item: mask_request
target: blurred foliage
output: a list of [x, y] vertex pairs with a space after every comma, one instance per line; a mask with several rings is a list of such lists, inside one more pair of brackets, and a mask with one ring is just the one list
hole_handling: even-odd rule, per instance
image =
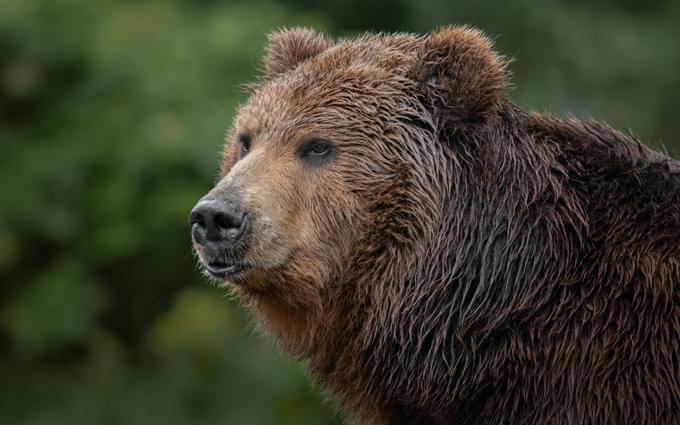
[[396, 0], [320, 0], [250, 1], [2, 0], [0, 10], [0, 424], [259, 424], [342, 423], [342, 416], [311, 386], [302, 366], [276, 350], [273, 342], [258, 333], [239, 306], [200, 279], [190, 249], [186, 217], [194, 202], [210, 188], [216, 174], [221, 143], [236, 106], [246, 98], [239, 86], [257, 74], [266, 32], [283, 26], [310, 25], [340, 36], [363, 30], [403, 30], [425, 32], [446, 23], [471, 23], [495, 37], [499, 51], [518, 60], [512, 64], [515, 101], [527, 108], [602, 118], [618, 128], [631, 129], [648, 143], [678, 153], [680, 94], [680, 3], [670, 0], [588, 2], [584, 1]]

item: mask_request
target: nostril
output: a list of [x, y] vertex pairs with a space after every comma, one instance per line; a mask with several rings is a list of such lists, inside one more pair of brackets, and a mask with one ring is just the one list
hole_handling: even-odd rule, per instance
[[203, 216], [200, 212], [195, 211], [190, 214], [189, 220], [189, 224], [192, 228], [194, 226], [192, 225], [197, 225], [202, 228], [205, 228], [206, 226], [205, 218]]
[[215, 226], [224, 230], [239, 228], [242, 222], [243, 214], [229, 214], [219, 213], [215, 215], [214, 220]]

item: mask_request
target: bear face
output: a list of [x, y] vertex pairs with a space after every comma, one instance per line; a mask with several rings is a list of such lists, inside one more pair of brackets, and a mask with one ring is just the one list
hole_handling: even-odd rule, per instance
[[[203, 200], [229, 199], [247, 219], [247, 230], [227, 249], [194, 243], [199, 258], [217, 279], [234, 283], [237, 292], [256, 295], [262, 311], [268, 298], [283, 309], [277, 316], [292, 317], [291, 309], [308, 318], [313, 310], [324, 308], [323, 292], [329, 285], [356, 280], [354, 264], [366, 257], [375, 262], [379, 255], [399, 251], [402, 257], [407, 257], [406, 243], [434, 230], [434, 220], [422, 220], [442, 209], [441, 200], [445, 197], [447, 172], [440, 159], [448, 154], [436, 134], [444, 117], [453, 127], [484, 120], [503, 95], [505, 73], [502, 59], [493, 53], [487, 40], [477, 31], [467, 28], [447, 28], [426, 38], [411, 35], [373, 36], [334, 43], [309, 29], [284, 31], [271, 35], [265, 61], [266, 75], [254, 88], [248, 102], [240, 108], [228, 137], [223, 158], [222, 179]], [[224, 267], [238, 266], [226, 274]]]

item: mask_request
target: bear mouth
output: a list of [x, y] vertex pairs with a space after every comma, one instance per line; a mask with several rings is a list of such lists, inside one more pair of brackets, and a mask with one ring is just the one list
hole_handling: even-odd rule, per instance
[[204, 265], [206, 271], [212, 276], [217, 278], [224, 279], [235, 276], [244, 272], [250, 268], [248, 264], [242, 263], [229, 263], [221, 261], [213, 261]]

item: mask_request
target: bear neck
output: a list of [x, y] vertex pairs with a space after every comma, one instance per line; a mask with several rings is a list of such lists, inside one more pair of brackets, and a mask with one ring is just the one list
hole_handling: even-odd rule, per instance
[[[357, 417], [370, 424], [415, 423], [444, 424], [455, 418], [466, 424], [497, 422], [496, 412], [503, 411], [508, 423], [525, 423], [527, 411], [540, 423], [547, 423], [570, 396], [571, 406], [590, 406], [592, 412], [600, 408], [591, 387], [571, 387], [569, 379], [582, 370], [582, 362], [592, 361], [584, 345], [573, 344], [577, 340], [605, 338], [617, 345], [638, 331], [638, 323], [658, 323], [658, 332], [668, 335], [671, 324], [653, 311], [634, 310], [633, 304], [650, 296], [666, 309], [677, 292], [669, 286], [680, 272], [680, 163], [644, 148], [631, 138], [600, 124], [564, 121], [540, 114], [526, 114], [509, 105], [501, 109], [494, 121], [471, 133], [450, 135], [440, 142], [448, 147], [450, 161], [440, 167], [448, 174], [434, 203], [419, 211], [420, 227], [410, 242], [394, 239], [369, 241], [372, 248], [352, 260], [352, 270], [323, 294], [320, 309], [293, 312], [289, 317], [298, 317], [290, 334], [305, 335], [296, 339], [280, 335], [285, 347], [308, 361], [314, 377]], [[607, 313], [610, 300], [622, 298], [619, 316], [611, 329], [595, 329], [588, 318]], [[639, 354], [635, 345], [623, 344], [627, 359]], [[614, 191], [605, 184], [615, 179], [626, 190]], [[562, 370], [552, 370], [553, 363], [565, 365]], [[627, 206], [628, 210], [611, 209], [611, 205]], [[636, 241], [628, 246], [620, 241]], [[624, 221], [635, 225], [621, 227]]]
[[[567, 263], [577, 250], [584, 225], [584, 214], [565, 192], [563, 182], [552, 179], [553, 171], [542, 165], [557, 154], [546, 147], [522, 145], [527, 136], [517, 134], [517, 121], [529, 120], [527, 115], [510, 106], [499, 113], [497, 121], [473, 134], [459, 134], [441, 142], [450, 144], [453, 158], [447, 166], [448, 181], [431, 210], [423, 213], [420, 238], [412, 243], [382, 247], [382, 256], [364, 262], [368, 267], [360, 267], [353, 281], [338, 285], [344, 292], [334, 294], [313, 350], [306, 353], [313, 375], [357, 414], [369, 422], [381, 422], [373, 416], [378, 405], [383, 411], [399, 411], [401, 415], [419, 417], [421, 411], [436, 411], [444, 405], [450, 411], [475, 415], [474, 409], [487, 403], [493, 373], [507, 366], [509, 361], [503, 354], [511, 324], [526, 320], [531, 311], [542, 311], [555, 294], [538, 283], [547, 280], [576, 280]], [[548, 198], [565, 197], [555, 216], [541, 216], [540, 211], [528, 207]], [[422, 417], [423, 422], [434, 423], [432, 418]]]

